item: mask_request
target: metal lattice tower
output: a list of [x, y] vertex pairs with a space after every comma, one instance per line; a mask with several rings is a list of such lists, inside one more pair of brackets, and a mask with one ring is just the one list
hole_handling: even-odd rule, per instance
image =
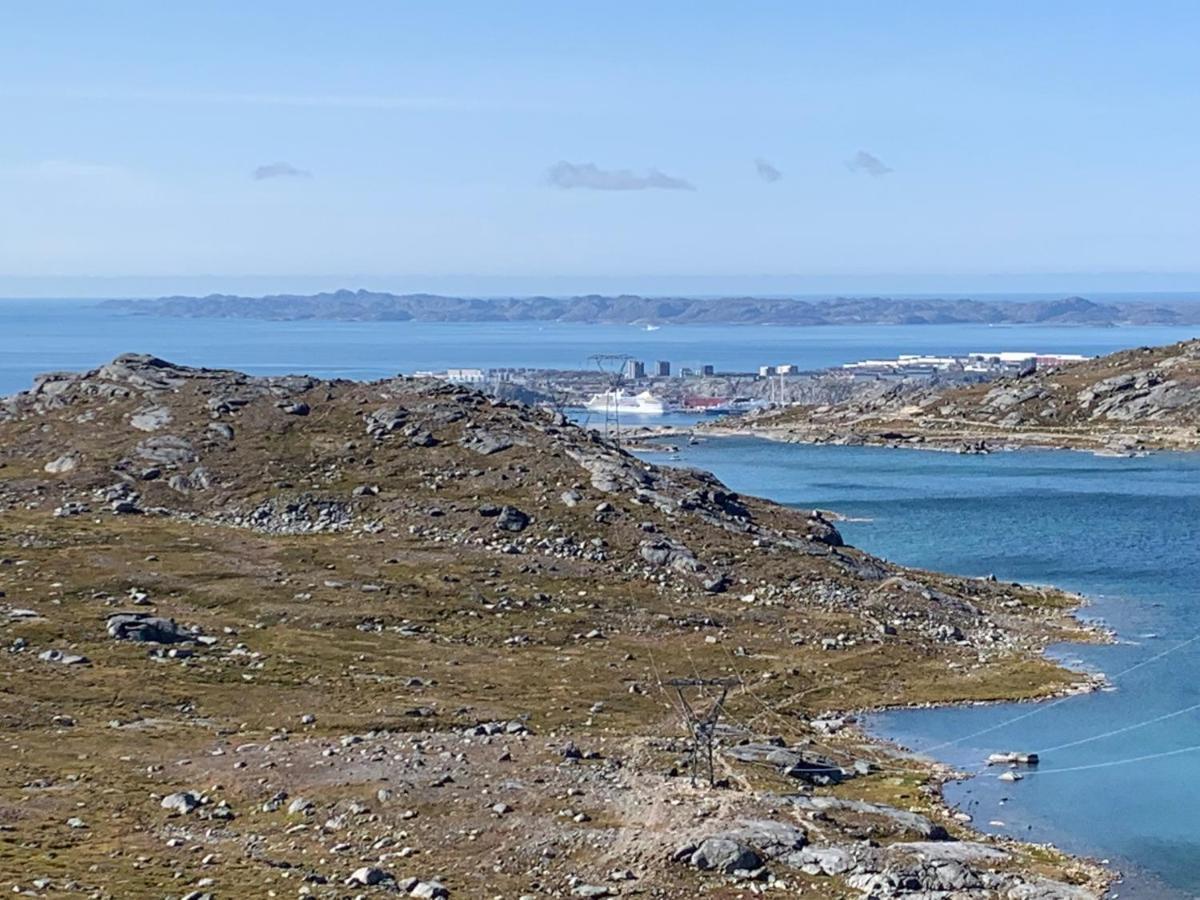
[[589, 362], [593, 363], [605, 377], [606, 382], [604, 417], [604, 434], [607, 439], [612, 429], [614, 442], [620, 446], [620, 426], [619, 403], [616, 395], [625, 382], [625, 366], [633, 358], [627, 354], [600, 353], [589, 356]]
[[[704, 678], [676, 678], [666, 683], [676, 689], [685, 726], [689, 733], [691, 782], [694, 787], [701, 763], [705, 764], [710, 788], [715, 786], [714, 753], [714, 743], [716, 728], [730, 687], [739, 683], [736, 679]], [[720, 693], [706, 713], [701, 714], [687, 699], [684, 688], [699, 688], [703, 699], [703, 688], [720, 687]]]

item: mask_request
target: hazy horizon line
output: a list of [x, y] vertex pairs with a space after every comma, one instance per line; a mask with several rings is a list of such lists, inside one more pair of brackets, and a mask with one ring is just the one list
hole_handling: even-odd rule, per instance
[[149, 299], [170, 296], [314, 294], [342, 290], [400, 294], [431, 294], [485, 298], [547, 296], [616, 295], [718, 297], [883, 296], [936, 296], [1035, 295], [1061, 296], [1116, 295], [1200, 295], [1200, 272], [1113, 271], [1107, 272], [974, 273], [782, 274], [692, 275], [670, 274], [616, 275], [362, 274], [110, 275], [0, 275], [0, 299], [17, 300], [68, 299]]

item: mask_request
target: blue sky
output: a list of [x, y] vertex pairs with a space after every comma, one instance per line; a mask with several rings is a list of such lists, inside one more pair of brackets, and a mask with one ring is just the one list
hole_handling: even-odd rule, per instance
[[0, 47], [0, 292], [49, 290], [87, 277], [156, 279], [164, 287], [196, 277], [272, 276], [284, 287], [351, 276], [364, 286], [419, 289], [469, 275], [479, 284], [639, 285], [685, 276], [722, 282], [817, 284], [816, 276], [904, 288], [931, 274], [969, 288], [1015, 279], [1033, 290], [1053, 273], [1113, 274], [1116, 290], [1142, 277], [1157, 285], [1196, 290], [1200, 268], [1200, 6], [1194, 3], [1056, 2], [655, 3], [145, 2], [13, 2], [5, 3]]

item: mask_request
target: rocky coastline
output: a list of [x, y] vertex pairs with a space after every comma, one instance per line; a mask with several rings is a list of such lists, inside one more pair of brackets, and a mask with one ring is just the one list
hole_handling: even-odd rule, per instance
[[[0, 781], [0, 883], [32, 894], [101, 897], [344, 896], [730, 896], [764, 892], [813, 898], [1098, 898], [1112, 873], [1049, 849], [979, 836], [941, 804], [938, 767], [897, 754], [854, 729], [853, 710], [917, 703], [979, 702], [1054, 696], [1088, 681], [1041, 656], [1048, 643], [1089, 637], [1072, 615], [1080, 598], [1051, 589], [906, 569], [847, 546], [831, 518], [736, 494], [705, 473], [656, 467], [553, 414], [419, 378], [362, 383], [184, 368], [147, 355], [127, 355], [91, 372], [52, 374], [0, 404], [0, 632], [7, 686], [0, 721], [12, 759]], [[711, 726], [713, 772], [694, 779], [694, 742], [680, 703], [706, 716], [725, 695]]]
[[1105, 456], [1130, 457], [1154, 451], [1200, 451], [1200, 340], [1161, 347], [1136, 349], [1058, 368], [971, 386], [932, 387], [918, 392], [897, 389], [869, 399], [838, 404], [789, 406], [700, 426], [700, 431], [712, 434], [740, 434], [801, 443], [903, 447], [964, 453], [981, 453], [1024, 448], [1083, 450]]

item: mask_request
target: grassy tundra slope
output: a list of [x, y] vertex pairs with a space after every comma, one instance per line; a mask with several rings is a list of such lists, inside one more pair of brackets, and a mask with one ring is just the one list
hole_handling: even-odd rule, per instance
[[746, 418], [736, 426], [740, 429], [787, 440], [811, 442], [910, 444], [973, 449], [1007, 446], [1048, 446], [1123, 452], [1141, 449], [1200, 449], [1200, 341], [1194, 340], [1173, 345], [1124, 351], [1052, 370], [970, 386], [915, 390], [908, 384], [868, 399], [833, 405], [801, 405]]
[[[126, 355], [91, 373], [42, 376], [31, 390], [0, 402], [0, 718], [6, 765], [0, 771], [0, 888], [63, 897], [445, 896], [733, 896], [771, 884], [780, 894], [822, 898], [907, 895], [915, 884], [931, 896], [1092, 898], [1098, 871], [1046, 849], [977, 840], [937, 804], [937, 772], [870, 743], [845, 722], [845, 712], [876, 705], [1039, 696], [1069, 687], [1077, 677], [1038, 658], [1045, 643], [1076, 635], [1069, 597], [1053, 591], [903, 569], [842, 545], [836, 529], [819, 516], [732, 494], [709, 475], [651, 467], [556, 416], [429, 381], [335, 382], [181, 368], [151, 357]], [[733, 679], [714, 765], [722, 786], [690, 785], [680, 715], [663, 681], [700, 674]]]

